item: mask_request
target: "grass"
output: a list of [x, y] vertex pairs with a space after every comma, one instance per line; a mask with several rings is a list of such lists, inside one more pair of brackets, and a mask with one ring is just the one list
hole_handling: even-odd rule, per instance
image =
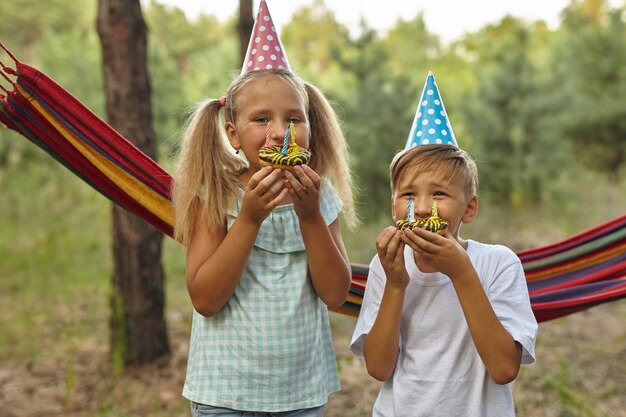
[[[185, 365], [191, 309], [184, 283], [184, 249], [170, 239], [164, 239], [163, 260], [166, 273], [166, 315], [172, 350], [172, 357], [148, 367], [129, 370], [115, 377], [108, 370], [108, 328], [111, 262], [110, 202], [46, 156], [31, 163], [10, 165], [0, 172], [3, 203], [0, 207], [0, 407], [0, 415], [11, 416], [11, 407], [22, 407], [19, 416], [45, 415], [42, 409], [54, 414], [78, 417], [89, 416], [189, 416], [187, 403], [180, 395]], [[538, 363], [524, 368], [514, 386], [518, 416], [597, 417], [626, 415], [626, 327], [626, 303], [620, 300], [541, 325], [537, 347]], [[516, 250], [549, 243], [622, 214], [626, 201], [623, 185], [598, 187], [590, 178], [589, 183], [576, 185], [589, 191], [578, 201], [568, 203], [567, 216], [558, 216], [558, 204], [528, 209], [512, 214], [500, 208], [483, 205], [477, 221], [464, 227], [464, 235], [484, 242], [502, 242]], [[331, 319], [343, 390], [332, 396], [327, 412], [328, 416], [368, 416], [380, 384], [366, 376], [362, 362], [349, 353], [348, 346], [355, 318], [332, 314]], [[373, 239], [388, 220], [384, 214], [379, 221], [364, 225], [354, 232], [344, 231], [344, 240], [353, 263], [368, 263], [375, 252]], [[585, 216], [576, 215], [578, 207], [594, 207], [598, 210], [584, 210]], [[594, 204], [597, 200], [611, 203], [599, 208]], [[29, 401], [14, 404], [24, 394]]]
[[624, 408], [626, 399], [626, 367], [621, 359], [626, 353], [624, 341], [626, 334], [624, 323], [626, 316], [626, 303], [620, 301], [606, 304], [563, 318], [541, 324], [537, 346], [538, 363], [522, 368], [522, 372], [515, 384], [516, 401], [521, 411], [518, 415], [529, 416], [613, 417], [626, 415]]

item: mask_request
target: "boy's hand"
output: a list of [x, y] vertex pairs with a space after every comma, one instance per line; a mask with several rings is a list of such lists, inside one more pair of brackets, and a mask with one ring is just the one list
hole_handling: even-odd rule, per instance
[[405, 245], [401, 238], [401, 232], [394, 226], [389, 226], [380, 232], [376, 239], [376, 247], [378, 255], [386, 275], [388, 284], [396, 285], [402, 287], [406, 287], [410, 281], [405, 267], [404, 252]]
[[260, 225], [274, 208], [283, 200], [288, 191], [284, 188], [281, 170], [272, 168], [268, 166], [261, 169], [252, 176], [248, 182], [246, 191], [242, 202], [242, 206], [239, 217], [249, 220], [255, 224]]
[[406, 230], [402, 237], [402, 241], [413, 249], [419, 257], [434, 269], [446, 275], [453, 280], [469, 268], [472, 267], [470, 259], [465, 250], [457, 240], [447, 231], [442, 235], [416, 228], [412, 230]]
[[292, 171], [284, 170], [284, 185], [288, 189], [293, 201], [295, 211], [301, 221], [306, 221], [321, 215], [320, 206], [320, 197], [321, 179], [315, 171], [307, 165], [297, 165]]

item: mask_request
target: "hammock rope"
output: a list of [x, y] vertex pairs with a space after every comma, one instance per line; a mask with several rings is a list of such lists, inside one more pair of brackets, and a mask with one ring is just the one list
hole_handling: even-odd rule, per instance
[[[168, 236], [173, 236], [174, 212], [171, 197], [172, 177], [158, 163], [146, 155], [51, 78], [33, 67], [21, 62], [0, 42], [0, 46], [13, 61], [14, 65], [9, 66], [0, 61], [0, 74], [11, 86], [7, 88], [0, 82], [0, 123], [25, 137], [110, 200], [143, 219]], [[517, 252], [524, 268], [533, 311], [539, 322], [555, 319], [610, 301], [626, 298], [626, 214], [554, 244]], [[358, 315], [362, 301], [368, 273], [368, 265], [353, 263], [351, 288], [346, 303], [333, 311], [352, 316]]]

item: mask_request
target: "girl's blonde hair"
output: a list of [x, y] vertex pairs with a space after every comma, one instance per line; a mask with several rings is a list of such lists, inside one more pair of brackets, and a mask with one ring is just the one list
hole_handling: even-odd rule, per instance
[[[176, 213], [175, 238], [184, 244], [188, 244], [195, 227], [203, 226], [211, 230], [224, 224], [226, 211], [232, 202], [240, 185], [238, 176], [250, 166], [245, 159], [236, 155], [227, 138], [224, 128], [225, 122], [234, 122], [239, 109], [246, 104], [238, 101], [241, 92], [248, 83], [267, 77], [276, 76], [289, 83], [304, 100], [310, 126], [310, 148], [312, 155], [309, 166], [335, 187], [343, 203], [343, 212], [350, 228], [357, 224], [352, 192], [352, 180], [349, 165], [348, 146], [333, 109], [320, 91], [291, 72], [283, 70], [272, 69], [251, 72], [241, 75], [233, 81], [225, 97], [223, 117], [220, 117], [221, 102], [216, 99], [199, 103], [186, 126], [174, 179], [172, 196]], [[201, 218], [194, 218], [200, 207]]]
[[478, 184], [478, 174], [476, 165], [471, 156], [461, 149], [452, 145], [420, 145], [399, 152], [393, 159], [390, 166], [390, 177], [392, 196], [395, 192], [396, 187], [402, 176], [409, 172], [433, 172], [440, 173], [443, 178], [453, 179], [460, 177], [464, 182], [466, 197], [470, 198], [477, 194]]

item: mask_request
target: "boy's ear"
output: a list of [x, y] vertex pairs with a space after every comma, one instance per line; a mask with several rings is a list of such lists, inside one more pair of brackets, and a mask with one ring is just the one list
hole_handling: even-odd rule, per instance
[[234, 124], [230, 121], [227, 121], [224, 127], [229, 141], [231, 145], [234, 149], [238, 150], [242, 147], [241, 146]]
[[475, 217], [477, 215], [478, 209], [478, 197], [475, 195], [467, 202], [465, 210], [462, 218], [462, 222], [465, 224], [471, 223], [471, 222]]
[[394, 199], [394, 195], [395, 195], [392, 191], [391, 198], [391, 211], [392, 219], [394, 222], [397, 221], [395, 210]]

